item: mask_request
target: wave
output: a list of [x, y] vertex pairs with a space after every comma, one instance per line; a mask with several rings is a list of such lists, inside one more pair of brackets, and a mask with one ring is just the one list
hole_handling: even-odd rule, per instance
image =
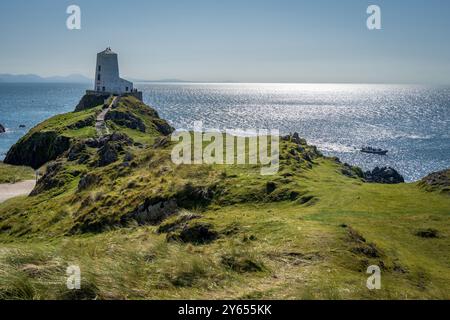
[[311, 141], [311, 145], [316, 145], [321, 151], [326, 152], [347, 153], [352, 153], [358, 150], [359, 149], [355, 146], [345, 145], [336, 143], [332, 143], [316, 141]]

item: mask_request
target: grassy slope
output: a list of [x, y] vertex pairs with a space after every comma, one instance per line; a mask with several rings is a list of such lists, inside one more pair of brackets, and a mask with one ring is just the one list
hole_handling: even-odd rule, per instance
[[[129, 147], [134, 156], [133, 169], [120, 169], [121, 160], [101, 169], [69, 162], [64, 163], [64, 172], [79, 172], [68, 177], [64, 187], [25, 199], [12, 199], [0, 205], [0, 298], [118, 298], [122, 299], [163, 298], [280, 298], [284, 299], [383, 298], [406, 299], [416, 298], [449, 299], [450, 285], [450, 222], [450, 197], [444, 194], [425, 192], [413, 184], [388, 185], [368, 184], [341, 174], [341, 165], [330, 159], [319, 157], [312, 164], [302, 161], [293, 161], [288, 152], [294, 145], [283, 141], [281, 168], [278, 175], [262, 177], [257, 167], [233, 166], [174, 166], [169, 159], [170, 146], [161, 149]], [[131, 220], [124, 224], [117, 223], [123, 215], [132, 210], [146, 199], [158, 196], [169, 199], [179, 193], [187, 183], [207, 188], [214, 186], [218, 196], [207, 206], [191, 206], [188, 210], [202, 217], [189, 223], [208, 222], [221, 236], [211, 244], [199, 245], [166, 242], [166, 235], [157, 233], [158, 226], [139, 226]], [[82, 273], [82, 290], [75, 293], [65, 289], [65, 269], [70, 264], [80, 265]], [[370, 291], [365, 287], [367, 265], [376, 264], [382, 267], [382, 290]], [[90, 172], [102, 177], [101, 183], [88, 190], [76, 192], [80, 172]], [[77, 232], [69, 237], [68, 232], [79, 226], [94, 223], [102, 225], [102, 232], [95, 234]], [[436, 228], [441, 237], [425, 240], [415, 235], [417, 229]], [[134, 130], [122, 128], [135, 138], [149, 143], [153, 141], [156, 133], [151, 131], [146, 137]], [[366, 239], [366, 243], [356, 243], [349, 235], [352, 229]], [[362, 251], [370, 242], [376, 249], [375, 257]], [[267, 182], [274, 182], [278, 187], [270, 194], [266, 193]], [[174, 215], [162, 224], [176, 221], [179, 217]], [[288, 200], [292, 194], [296, 195], [295, 200]]]
[[35, 178], [35, 174], [33, 169], [28, 167], [13, 166], [5, 164], [2, 162], [0, 162], [0, 184], [7, 183], [13, 183], [25, 180], [31, 180]]
[[57, 115], [47, 120], [33, 128], [24, 138], [26, 138], [32, 134], [36, 132], [57, 132], [61, 135], [68, 137], [87, 138], [95, 136], [95, 128], [91, 126], [83, 128], [78, 129], [74, 127], [78, 122], [83, 121], [89, 118], [95, 117], [101, 110], [102, 106], [99, 106], [94, 108], [78, 112], [74, 112], [63, 114]]

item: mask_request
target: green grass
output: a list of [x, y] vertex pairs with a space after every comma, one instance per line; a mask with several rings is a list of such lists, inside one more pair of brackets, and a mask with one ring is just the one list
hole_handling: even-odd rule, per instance
[[107, 125], [111, 132], [120, 132], [125, 134], [131, 138], [136, 142], [142, 144], [153, 145], [153, 144], [155, 140], [155, 136], [150, 134], [146, 132], [145, 133], [125, 127], [117, 125], [111, 121], [107, 121]]
[[[62, 159], [62, 170], [53, 178], [62, 180], [62, 186], [48, 190], [34, 197], [11, 199], [0, 206], [0, 298], [9, 299], [347, 299], [450, 299], [450, 196], [437, 192], [427, 192], [416, 183], [392, 185], [368, 184], [357, 178], [348, 178], [341, 173], [342, 165], [315, 152], [312, 147], [303, 144], [301, 153], [292, 142], [282, 141], [280, 156], [280, 171], [274, 176], [261, 176], [259, 166], [231, 165], [174, 165], [170, 159], [171, 145], [153, 149], [154, 132], [148, 134], [117, 126], [137, 141], [147, 146], [127, 146], [125, 151], [134, 155], [125, 167], [123, 153], [115, 163], [100, 168], [88, 163], [80, 164]], [[177, 198], [181, 211], [154, 225], [140, 225], [130, 215], [146, 201], [166, 201]], [[196, 225], [205, 225], [218, 236], [216, 240], [201, 245], [167, 240]], [[73, 292], [65, 287], [66, 269], [70, 264], [81, 267], [82, 290]], [[369, 291], [366, 287], [368, 265], [380, 265], [382, 290]], [[98, 176], [101, 180], [86, 190], [78, 191], [78, 183], [87, 173]], [[431, 229], [437, 232], [437, 238], [423, 238], [418, 231]], [[160, 226], [173, 228], [165, 234]], [[88, 148], [88, 152], [95, 154], [96, 150]]]
[[75, 129], [71, 129], [64, 132], [64, 136], [71, 138], [84, 139], [97, 136], [96, 135], [96, 129], [93, 127], [83, 127], [85, 128]]
[[7, 183], [13, 183], [25, 180], [31, 180], [35, 178], [35, 174], [33, 169], [28, 167], [14, 166], [9, 165], [5, 164], [2, 162], [0, 162], [0, 184]]
[[53, 131], [57, 132], [62, 133], [79, 122], [84, 121], [89, 118], [95, 117], [97, 113], [101, 112], [101, 106], [77, 112], [71, 112], [64, 114], [57, 115], [43, 122], [32, 129], [29, 133], [40, 132]]
[[[87, 293], [81, 293], [81, 298], [120, 299], [164, 299], [168, 298], [245, 299], [448, 299], [450, 280], [449, 268], [450, 200], [447, 196], [422, 191], [413, 184], [403, 184], [394, 186], [367, 184], [340, 175], [336, 170], [336, 164], [322, 159], [312, 170], [305, 171], [298, 178], [298, 184], [303, 186], [319, 200], [312, 205], [286, 201], [268, 203], [242, 202], [226, 206], [214, 205], [196, 212], [201, 218], [194, 221], [209, 223], [222, 235], [209, 245], [200, 246], [167, 242], [166, 235], [157, 233], [157, 226], [128, 226], [94, 235], [63, 236], [64, 225], [70, 226], [72, 219], [79, 213], [70, 204], [67, 193], [51, 199], [52, 203], [61, 203], [61, 210], [48, 205], [46, 210], [39, 202], [45, 198], [28, 200], [40, 207], [31, 223], [41, 227], [33, 230], [28, 241], [26, 236], [3, 236], [0, 260], [4, 271], [0, 278], [0, 282], [5, 298], [29, 298], [62, 299], [73, 293], [64, 288], [65, 266], [75, 263], [81, 267]], [[353, 251], [355, 244], [350, 241], [343, 224], [350, 226], [383, 253], [375, 259]], [[367, 265], [382, 265], [382, 290], [370, 291], [365, 287]], [[414, 235], [417, 229], [430, 227], [438, 229], [442, 237], [434, 239], [423, 239]], [[19, 202], [0, 206], [0, 212], [5, 212], [5, 208], [15, 208], [20, 213]], [[194, 176], [191, 169], [190, 179], [207, 175], [197, 170]], [[119, 180], [119, 184], [135, 179], [139, 182], [137, 170], [135, 178]], [[245, 186], [235, 183], [237, 189], [247, 193]], [[124, 189], [129, 196], [138, 190]], [[144, 186], [150, 190], [157, 186], [152, 187], [145, 181]], [[46, 212], [45, 217], [37, 217], [38, 212]], [[105, 197], [108, 193], [107, 188], [102, 188]], [[96, 198], [95, 191], [88, 196]], [[110, 193], [120, 195], [120, 190]], [[175, 221], [175, 216], [166, 222]], [[245, 177], [243, 181], [255, 178]], [[187, 166], [179, 170], [189, 170]]]

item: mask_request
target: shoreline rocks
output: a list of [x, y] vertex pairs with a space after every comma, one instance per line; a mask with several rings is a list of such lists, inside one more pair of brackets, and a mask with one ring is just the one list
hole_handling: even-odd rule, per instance
[[377, 167], [371, 171], [366, 171], [364, 174], [364, 178], [367, 182], [372, 183], [391, 184], [395, 184], [404, 183], [405, 181], [402, 175], [401, 175], [394, 169], [390, 167], [385, 167], [381, 168]]
[[1, 124], [0, 125], [0, 133], [5, 133], [6, 131], [5, 127]]

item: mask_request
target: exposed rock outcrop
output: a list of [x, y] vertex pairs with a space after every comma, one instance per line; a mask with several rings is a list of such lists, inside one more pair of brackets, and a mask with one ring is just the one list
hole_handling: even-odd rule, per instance
[[92, 116], [79, 121], [74, 124], [67, 127], [69, 129], [79, 129], [90, 126], [94, 126], [96, 121], [96, 117]]
[[174, 130], [174, 128], [166, 121], [162, 119], [158, 118], [153, 120], [153, 124], [155, 125], [157, 131], [164, 135], [168, 135], [172, 133]]
[[0, 126], [0, 133], [4, 133], [5, 131], [5, 129], [3, 125], [1, 123]]
[[105, 145], [98, 150], [98, 154], [99, 158], [98, 162], [98, 166], [102, 167], [110, 164], [118, 160], [118, 158], [119, 152], [123, 150], [120, 145], [120, 144], [113, 143], [108, 141]]
[[441, 191], [439, 192], [450, 194], [450, 169], [446, 169], [448, 170], [439, 171], [439, 172], [432, 173], [424, 178], [419, 182], [419, 186], [425, 190], [430, 192], [435, 191]]
[[[350, 164], [344, 163], [342, 166], [341, 173], [346, 176], [352, 178], [364, 178], [364, 174], [362, 170], [358, 167], [349, 165]], [[341, 162], [338, 160], [336, 160], [340, 162], [337, 163], [340, 163]]]
[[155, 198], [153, 199], [148, 199], [133, 212], [133, 213], [124, 219], [128, 220], [130, 218], [134, 220], [143, 225], [146, 224], [154, 225], [159, 223], [168, 217], [178, 212], [178, 208], [177, 204], [174, 199], [167, 200], [163, 199]]
[[84, 95], [78, 104], [75, 109], [75, 113], [76, 112], [96, 107], [100, 105], [103, 105], [105, 100], [109, 97], [109, 94], [99, 94], [95, 95]]
[[295, 143], [299, 145], [306, 145], [307, 143], [305, 139], [301, 138], [297, 132], [292, 133], [288, 135], [284, 136], [281, 137], [281, 140], [294, 142]]
[[133, 144], [133, 140], [125, 134], [117, 132], [107, 135], [105, 135], [99, 138], [91, 138], [84, 141], [86, 145], [92, 148], [100, 148], [104, 146], [107, 142], [121, 142], [128, 145], [132, 145]]
[[287, 153], [280, 153], [280, 160], [286, 160], [293, 159], [298, 162], [307, 161], [309, 167], [313, 160], [323, 156], [321, 152], [317, 148], [316, 146], [308, 145], [306, 140], [299, 137], [299, 135], [296, 131], [295, 133], [284, 136], [281, 137], [281, 141], [285, 141], [293, 143], [294, 145], [291, 144], [287, 149]]
[[124, 126], [131, 129], [138, 130], [142, 132], [146, 132], [146, 128], [142, 120], [134, 116], [132, 113], [128, 112], [123, 112], [116, 110], [111, 110], [106, 114], [105, 119], [106, 120], [110, 120], [114, 122], [119, 125]]
[[168, 135], [174, 131], [174, 128], [168, 124], [168, 122], [160, 118], [156, 110], [146, 105], [142, 102], [132, 97], [121, 97], [115, 107], [106, 115], [105, 120], [109, 120], [117, 124], [117, 125], [127, 127], [134, 130], [138, 130], [142, 132], [151, 133], [156, 131], [163, 135]]
[[90, 156], [85, 143], [82, 141], [76, 143], [72, 145], [68, 152], [68, 153], [67, 157], [68, 161], [76, 161], [80, 164], [86, 163], [89, 160]]
[[[97, 165], [101, 167], [108, 165], [118, 160], [119, 154], [124, 151], [126, 146], [130, 146], [133, 144], [133, 140], [125, 134], [116, 132], [112, 133], [114, 134], [106, 135], [96, 139], [92, 138], [85, 140], [83, 143], [89, 147], [94, 148], [98, 148], [97, 155], [98, 153], [98, 161]], [[77, 149], [74, 151], [81, 151]], [[69, 152], [70, 157], [71, 152]]]
[[16, 165], [29, 166], [35, 169], [52, 160], [54, 160], [70, 148], [70, 139], [55, 132], [49, 131], [51, 132], [42, 131], [44, 132], [35, 132], [28, 136], [23, 137], [21, 140], [11, 147], [6, 156], [4, 162], [8, 164]]
[[39, 179], [34, 189], [29, 196], [35, 196], [42, 193], [42, 192], [50, 190], [57, 187], [61, 187], [65, 185], [67, 181], [65, 175], [67, 173], [63, 173], [63, 164], [59, 161], [50, 162], [47, 166], [46, 171], [43, 177]]
[[367, 182], [371, 183], [392, 184], [396, 184], [403, 183], [405, 182], [403, 176], [399, 174], [396, 170], [390, 167], [385, 167], [381, 168], [377, 167], [371, 171], [368, 171], [364, 173], [364, 178]]

